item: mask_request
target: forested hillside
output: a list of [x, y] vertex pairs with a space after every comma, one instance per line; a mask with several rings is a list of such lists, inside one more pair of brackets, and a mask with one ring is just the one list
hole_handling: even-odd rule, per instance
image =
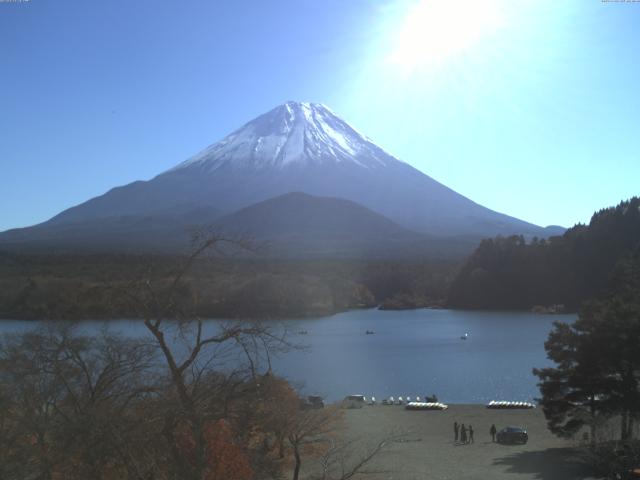
[[449, 306], [461, 308], [504, 309], [530, 309], [535, 306], [564, 305], [567, 310], [576, 310], [584, 300], [601, 295], [605, 289], [616, 264], [640, 244], [640, 198], [635, 197], [616, 206], [596, 212], [588, 225], [577, 224], [562, 236], [527, 242], [522, 236], [500, 237], [484, 240], [465, 264], [451, 285], [448, 297]]
[[[243, 318], [277, 318], [325, 315], [353, 308], [372, 307], [384, 303], [387, 308], [403, 308], [443, 303], [448, 286], [459, 264], [452, 261], [435, 261], [278, 260], [238, 258], [209, 258], [199, 260], [190, 271], [183, 286], [197, 301], [194, 308], [202, 317]], [[137, 282], [149, 280], [161, 283], [171, 276], [185, 261], [184, 257], [174, 256], [94, 255], [19, 255], [0, 252], [0, 318], [34, 319], [131, 318], [139, 315], [129, 307], [127, 296]]]

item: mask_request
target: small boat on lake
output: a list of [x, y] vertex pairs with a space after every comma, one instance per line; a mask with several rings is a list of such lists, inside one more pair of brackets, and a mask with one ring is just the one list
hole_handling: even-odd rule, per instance
[[460, 338], [462, 340], [467, 340], [469, 336], [469, 334], [468, 333], [464, 333]]
[[369, 335], [375, 334], [375, 332], [370, 330], [366, 330], [366, 334]]

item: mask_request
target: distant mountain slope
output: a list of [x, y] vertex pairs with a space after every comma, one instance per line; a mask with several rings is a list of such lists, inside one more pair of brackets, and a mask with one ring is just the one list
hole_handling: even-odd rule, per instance
[[31, 252], [53, 252], [57, 253], [96, 252], [165, 253], [184, 251], [189, 244], [191, 233], [202, 225], [212, 224], [220, 215], [216, 209], [204, 207], [178, 214], [130, 215], [103, 217], [69, 222], [53, 223], [47, 222], [32, 227], [9, 230], [0, 234], [0, 250]]
[[298, 192], [294, 192], [258, 203], [221, 218], [214, 223], [214, 230], [254, 238], [268, 243], [270, 252], [279, 256], [312, 256], [356, 257], [461, 256], [471, 251], [476, 242], [466, 238], [446, 239], [419, 234], [405, 229], [388, 219], [354, 202], [338, 198], [318, 197]]
[[313, 196], [295, 192], [249, 206], [234, 213], [220, 217], [217, 211], [201, 209], [174, 216], [122, 216], [64, 223], [48, 223], [27, 229], [18, 229], [3, 233], [1, 247], [13, 251], [106, 252], [114, 250], [135, 253], [168, 253], [188, 250], [192, 232], [206, 230], [230, 237], [250, 240], [258, 248], [257, 255], [289, 258], [296, 257], [368, 258], [385, 257], [405, 258], [410, 257], [461, 257], [471, 252], [476, 244], [475, 240], [467, 238], [447, 238], [433, 237], [407, 230], [379, 214], [348, 200]]
[[386, 218], [354, 202], [338, 198], [318, 197], [299, 192], [293, 192], [252, 205], [220, 219], [214, 223], [215, 227], [225, 231], [250, 232], [260, 238], [276, 238], [287, 237], [291, 235], [315, 237], [319, 238], [339, 236], [360, 241], [369, 238], [423, 238], [421, 235], [408, 231]]
[[382, 150], [323, 105], [297, 102], [288, 102], [259, 117], [186, 161], [148, 181], [139, 181], [117, 188], [61, 213], [48, 222], [53, 224], [75, 222], [104, 217], [139, 215], [156, 216], [166, 211], [185, 212], [200, 206], [210, 206], [228, 213], [266, 199], [296, 191], [322, 196], [343, 198], [354, 201], [385, 216], [411, 230], [438, 235], [472, 235], [480, 237], [511, 233], [545, 236], [545, 230], [535, 225], [495, 212], [473, 202]]
[[563, 235], [529, 243], [519, 237], [500, 238], [484, 240], [466, 263], [451, 286], [449, 294], [449, 304], [456, 307], [471, 308], [529, 309], [536, 305], [565, 304], [569, 310], [576, 310], [583, 301], [601, 295], [607, 287], [611, 275], [618, 262], [635, 249], [640, 247], [640, 198], [635, 197], [612, 208], [604, 209], [594, 214], [588, 226], [578, 224]]

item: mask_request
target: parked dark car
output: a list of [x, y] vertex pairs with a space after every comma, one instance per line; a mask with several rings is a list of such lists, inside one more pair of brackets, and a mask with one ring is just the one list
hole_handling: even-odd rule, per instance
[[511, 444], [519, 443], [526, 444], [528, 440], [528, 435], [525, 429], [515, 426], [509, 426], [504, 428], [497, 433], [496, 439], [498, 443]]
[[324, 408], [324, 403], [322, 397], [318, 396], [309, 396], [305, 399], [300, 399], [301, 408], [305, 410], [312, 409], [320, 409]]
[[319, 409], [324, 408], [324, 402], [321, 396], [307, 396], [307, 401], [311, 407], [315, 409]]

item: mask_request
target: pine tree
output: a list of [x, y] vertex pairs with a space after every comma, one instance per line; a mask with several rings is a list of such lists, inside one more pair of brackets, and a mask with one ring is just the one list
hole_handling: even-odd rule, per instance
[[590, 428], [592, 441], [596, 440], [597, 427], [600, 421], [619, 415], [621, 421], [620, 436], [622, 441], [632, 439], [635, 419], [640, 418], [640, 355], [637, 350], [640, 343], [640, 247], [630, 256], [619, 262], [612, 280], [610, 294], [602, 300], [590, 302], [584, 306], [577, 321], [572, 324], [556, 323], [545, 345], [548, 356], [557, 366], [552, 368], [534, 369], [534, 374], [540, 378], [541, 402], [550, 431], [560, 436], [572, 436], [585, 426]]

